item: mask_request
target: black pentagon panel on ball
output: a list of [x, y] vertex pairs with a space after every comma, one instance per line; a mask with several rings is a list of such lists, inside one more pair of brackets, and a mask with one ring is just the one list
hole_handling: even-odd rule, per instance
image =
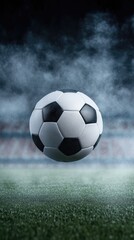
[[59, 150], [63, 153], [68, 156], [70, 156], [74, 154], [75, 154], [81, 150], [81, 146], [79, 140], [80, 139], [74, 138], [64, 138], [59, 147]]
[[80, 111], [80, 113], [86, 124], [92, 123], [96, 123], [97, 121], [97, 117], [96, 110], [94, 108], [87, 104], [85, 104]]
[[32, 134], [32, 138], [35, 144], [40, 150], [41, 151], [43, 152], [44, 146], [40, 139], [38, 135], [34, 134]]
[[49, 104], [42, 109], [43, 121], [46, 122], [57, 122], [63, 112], [62, 108], [60, 106], [57, 102], [53, 102]]
[[93, 147], [94, 148], [95, 148], [100, 140], [101, 136], [101, 134], [100, 134], [96, 142]]
[[72, 92], [77, 93], [78, 91], [71, 89], [61, 89], [60, 91], [64, 92], [62, 93]]

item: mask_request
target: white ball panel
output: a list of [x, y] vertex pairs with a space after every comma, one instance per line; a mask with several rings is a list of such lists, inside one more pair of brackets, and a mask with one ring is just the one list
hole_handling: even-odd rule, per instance
[[64, 111], [59, 119], [57, 123], [58, 123], [59, 128], [64, 137], [69, 138], [67, 137], [71, 138], [74, 138], [79, 137], [79, 136], [82, 132], [85, 126], [85, 123], [79, 112], [75, 111]]
[[29, 123], [30, 133], [33, 134], [38, 134], [41, 126], [43, 122], [42, 114], [42, 110], [35, 110], [35, 108], [31, 115]]
[[103, 124], [102, 117], [100, 111], [96, 111], [97, 115], [97, 122], [100, 132], [101, 135], [103, 131]]
[[40, 130], [39, 135], [40, 138], [43, 144], [48, 147], [58, 147], [62, 141], [63, 139], [63, 137], [58, 127], [57, 123], [49, 122], [45, 122], [47, 123], [43, 123]]
[[58, 98], [57, 102], [62, 108], [64, 110], [76, 110], [74, 111], [78, 110], [79, 111], [83, 106], [85, 102], [84, 101], [77, 93], [64, 93]]
[[85, 157], [90, 154], [93, 149], [93, 146], [86, 148], [80, 150], [77, 154], [73, 155], [73, 157], [77, 160], [79, 160]]
[[52, 102], [56, 101], [61, 95], [62, 95], [64, 94], [60, 91], [55, 91], [51, 93], [50, 93], [42, 98], [40, 101], [38, 101], [35, 107], [35, 109], [40, 109]]
[[59, 149], [50, 147], [45, 147], [44, 150], [44, 154], [50, 158], [51, 158], [57, 161], [68, 162], [80, 160], [80, 159], [85, 157], [93, 150], [93, 146], [86, 148], [81, 150], [77, 153], [71, 156], [65, 156]]
[[84, 129], [84, 130], [79, 138], [79, 140], [81, 144], [82, 148], [86, 148], [91, 146], [95, 146], [94, 145], [96, 142], [100, 134], [99, 129], [97, 124], [96, 123], [94, 124], [87, 124]]
[[50, 158], [51, 158], [57, 161], [67, 162], [69, 158], [70, 157], [66, 156], [61, 152], [60, 151], [59, 149], [50, 147], [45, 147], [44, 150], [44, 154]]
[[83, 98], [84, 102], [88, 104], [94, 108], [94, 109], [98, 110], [98, 106], [96, 104], [91, 98], [84, 94], [80, 92], [77, 92], [78, 95], [82, 97], [80, 98]]

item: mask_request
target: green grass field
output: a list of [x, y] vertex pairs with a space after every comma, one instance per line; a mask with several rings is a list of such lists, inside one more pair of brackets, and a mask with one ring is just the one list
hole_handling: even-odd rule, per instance
[[99, 167], [93, 167], [89, 166], [82, 168], [82, 166], [75, 168], [75, 164], [72, 168], [37, 167], [29, 168], [24, 167], [13, 168], [1, 167], [0, 172], [0, 240], [36, 239], [69, 240], [79, 239], [82, 240], [105, 240], [112, 239], [127, 240], [134, 239], [134, 168], [119, 168], [113, 167], [109, 168]]

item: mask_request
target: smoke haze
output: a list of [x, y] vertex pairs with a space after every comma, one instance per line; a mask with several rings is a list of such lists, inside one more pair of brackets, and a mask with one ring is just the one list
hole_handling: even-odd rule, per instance
[[130, 18], [121, 26], [107, 14], [99, 14], [88, 15], [80, 25], [80, 29], [76, 38], [62, 35], [55, 41], [49, 41], [46, 33], [41, 37], [36, 36], [29, 31], [24, 45], [0, 45], [0, 106], [1, 104], [0, 118], [7, 121], [13, 119], [27, 116], [29, 117], [36, 102], [46, 94], [52, 91], [59, 89], [71, 88], [87, 93], [97, 103], [104, 117], [134, 117], [133, 102], [134, 55], [133, 37], [134, 35], [134, 17]]

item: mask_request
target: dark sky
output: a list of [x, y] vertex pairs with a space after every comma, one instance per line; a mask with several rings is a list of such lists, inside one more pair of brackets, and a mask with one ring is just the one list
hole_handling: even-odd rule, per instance
[[104, 12], [110, 13], [117, 22], [121, 24], [134, 13], [134, 4], [133, 0], [116, 1], [110, 0], [91, 0], [87, 1], [83, 0], [75, 1], [77, 0], [37, 0], [23, 0], [13, 1], [5, 0], [0, 2], [0, 43], [23, 43], [25, 37], [29, 31], [31, 31], [36, 34], [41, 34], [45, 30], [53, 35], [54, 34], [61, 34], [63, 33], [72, 35], [78, 30], [80, 22], [85, 18], [86, 14], [91, 13], [101, 12], [106, 13]]

